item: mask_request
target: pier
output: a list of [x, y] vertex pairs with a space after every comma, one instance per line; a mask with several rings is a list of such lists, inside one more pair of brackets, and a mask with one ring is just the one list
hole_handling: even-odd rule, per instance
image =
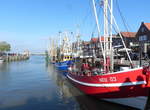
[[26, 55], [20, 54], [22, 55], [10, 55], [12, 56], [8, 55], [4, 57], [3, 56], [4, 62], [18, 61], [24, 60], [28, 60], [30, 58], [28, 57], [30, 56]]

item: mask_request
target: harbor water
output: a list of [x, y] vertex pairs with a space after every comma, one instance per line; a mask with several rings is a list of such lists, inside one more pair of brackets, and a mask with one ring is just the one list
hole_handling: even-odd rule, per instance
[[30, 60], [23, 61], [4, 63], [0, 64], [0, 110], [134, 110], [136, 109], [132, 108], [129, 107], [111, 103], [88, 96], [84, 94], [74, 87], [65, 77], [61, 72], [57, 71], [53, 65], [45, 62], [45, 56], [31, 56]]

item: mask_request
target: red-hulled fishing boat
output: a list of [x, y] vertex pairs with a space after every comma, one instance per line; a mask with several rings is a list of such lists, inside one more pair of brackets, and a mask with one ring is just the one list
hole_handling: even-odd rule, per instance
[[94, 96], [98, 98], [99, 98], [125, 105], [130, 106], [137, 108], [143, 109], [144, 108], [147, 101], [147, 99], [149, 91], [150, 84], [149, 77], [149, 72], [144, 70], [148, 70], [145, 68], [134, 68], [136, 69], [131, 69], [126, 71], [122, 71], [100, 75], [81, 75], [74, 73], [68, 73], [67, 77], [74, 83], [77, 88], [78, 88], [86, 94]]
[[[118, 32], [121, 38], [130, 63], [131, 64], [128, 68], [124, 69], [120, 69], [125, 67], [121, 66], [118, 66], [114, 64], [113, 54], [112, 41], [112, 26], [113, 22], [116, 26], [118, 31], [119, 30], [115, 20], [113, 15], [112, 14], [112, 4], [113, 0], [103, 0], [104, 18], [104, 39], [102, 43], [101, 38], [99, 40], [100, 46], [101, 44], [102, 57], [100, 57], [101, 62], [99, 68], [95, 66], [90, 69], [86, 67], [82, 69], [82, 65], [79, 69], [79, 65], [71, 67], [70, 66], [70, 70], [67, 75], [68, 79], [78, 88], [83, 92], [86, 94], [105, 100], [125, 105], [141, 109], [144, 109], [149, 94], [150, 80], [150, 71], [149, 66], [145, 67], [138, 67], [133, 66], [133, 64], [128, 51], [122, 37], [120, 33], [120, 31]], [[95, 1], [93, 0], [93, 4], [97, 27], [100, 36], [100, 32], [98, 20], [95, 3]], [[108, 15], [108, 11], [110, 14], [112, 15]], [[85, 61], [83, 64], [85, 67], [84, 63], [86, 63]], [[117, 66], [117, 70], [116, 68], [115, 66]], [[96, 69], [96, 73], [95, 75], [95, 71]], [[110, 24], [110, 26], [107, 25]], [[110, 23], [107, 22], [109, 21]]]

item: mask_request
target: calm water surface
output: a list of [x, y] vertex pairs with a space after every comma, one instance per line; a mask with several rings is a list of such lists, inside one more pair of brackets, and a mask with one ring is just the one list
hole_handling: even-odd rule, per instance
[[70, 84], [68, 80], [50, 64], [45, 63], [45, 57], [43, 56], [32, 56], [29, 60], [25, 61], [6, 63], [0, 64], [0, 110], [135, 110], [132, 108], [126, 107], [96, 99], [92, 97], [87, 96], [82, 93], [77, 89]]

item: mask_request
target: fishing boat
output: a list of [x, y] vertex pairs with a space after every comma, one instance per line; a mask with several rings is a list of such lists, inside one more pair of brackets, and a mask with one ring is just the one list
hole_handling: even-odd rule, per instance
[[73, 62], [72, 55], [64, 55], [61, 61], [60, 62], [56, 62], [55, 65], [58, 69], [59, 70], [63, 71], [67, 71], [70, 64], [71, 65]]
[[[93, 56], [93, 58], [80, 58], [77, 63], [80, 63], [81, 66], [75, 64], [69, 68], [69, 73], [68, 71], [67, 77], [76, 87], [86, 94], [89, 95], [93, 96], [100, 99], [120, 104], [140, 109], [144, 109], [148, 98], [149, 93], [150, 81], [150, 67], [148, 66], [137, 66], [133, 65], [133, 63], [131, 59], [128, 51], [121, 35], [117, 24], [112, 12], [113, 12], [113, 0], [103, 0], [102, 2], [103, 6], [104, 18], [104, 36], [103, 40], [99, 37], [97, 38], [99, 38], [98, 42], [100, 43], [101, 53], [99, 53], [100, 57]], [[121, 65], [115, 65], [114, 62], [112, 40], [112, 25], [114, 24], [122, 40], [122, 42], [130, 63], [131, 64], [127, 66]], [[98, 37], [101, 34], [99, 24], [97, 13], [97, 9], [96, 7], [95, 0], [92, 0], [94, 12], [96, 20], [97, 27], [98, 33]], [[97, 65], [90, 65], [97, 59], [99, 59], [99, 64]], [[91, 59], [92, 63], [87, 61]]]
[[58, 70], [63, 71], [67, 71], [68, 69], [68, 65], [66, 64], [60, 63], [56, 63], [55, 65]]
[[[56, 68], [58, 68], [58, 70], [65, 71], [67, 71], [70, 64], [71, 65], [73, 62], [72, 48], [70, 47], [72, 47], [70, 41], [69, 43], [69, 39], [67, 33], [65, 33], [65, 35], [63, 39], [63, 40], [62, 44], [60, 41], [60, 45], [58, 53], [57, 51], [58, 60], [55, 64]], [[61, 38], [60, 39], [61, 41]]]
[[49, 38], [49, 43], [50, 41], [48, 49], [46, 52], [46, 58], [49, 63], [54, 64], [56, 63], [58, 59], [57, 56], [57, 47], [58, 43], [56, 38]]

